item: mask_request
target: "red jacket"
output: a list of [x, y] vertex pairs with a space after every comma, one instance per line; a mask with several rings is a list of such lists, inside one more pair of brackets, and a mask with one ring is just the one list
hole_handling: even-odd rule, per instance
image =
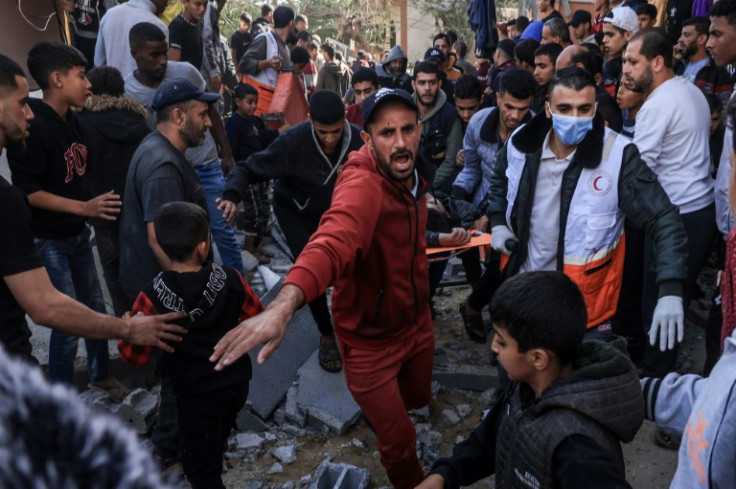
[[303, 289], [307, 302], [317, 298], [329, 285], [334, 285], [332, 308], [336, 331], [340, 340], [350, 346], [368, 349], [379, 349], [396, 338], [409, 335], [418, 328], [432, 328], [429, 304], [429, 292], [425, 234], [427, 216], [426, 199], [427, 180], [420, 175], [417, 199], [404, 187], [387, 176], [366, 145], [349, 156], [336, 183], [330, 209], [323, 215], [318, 229], [300, 255], [285, 281]]

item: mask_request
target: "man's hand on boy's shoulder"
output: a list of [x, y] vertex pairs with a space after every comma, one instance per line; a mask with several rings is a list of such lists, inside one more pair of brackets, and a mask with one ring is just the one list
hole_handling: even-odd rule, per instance
[[155, 346], [171, 354], [175, 350], [168, 342], [181, 342], [181, 336], [187, 332], [186, 328], [173, 324], [168, 323], [186, 316], [184, 312], [172, 312], [166, 314], [147, 316], [142, 314], [130, 315], [123, 318], [128, 323], [128, 333], [124, 339], [128, 343], [136, 345], [146, 345]]
[[444, 479], [441, 475], [437, 474], [431, 474], [426, 478], [418, 485], [417, 485], [415, 489], [444, 489]]

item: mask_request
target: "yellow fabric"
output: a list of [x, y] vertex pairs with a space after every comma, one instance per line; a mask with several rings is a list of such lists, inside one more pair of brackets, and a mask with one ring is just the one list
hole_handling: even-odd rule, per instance
[[184, 9], [182, 0], [169, 0], [169, 1], [163, 13], [158, 17], [168, 26]]
[[655, 27], [666, 28], [667, 10], [667, 0], [649, 0], [649, 3], [653, 5], [657, 8], [657, 17], [655, 20]]

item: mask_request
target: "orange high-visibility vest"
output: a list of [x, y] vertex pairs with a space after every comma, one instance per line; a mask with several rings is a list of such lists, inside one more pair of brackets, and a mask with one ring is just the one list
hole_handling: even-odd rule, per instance
[[[624, 149], [631, 141], [606, 128], [601, 162], [595, 169], [582, 169], [571, 201], [564, 232], [563, 272], [577, 284], [584, 297], [588, 314], [588, 329], [597, 326], [612, 318], [616, 311], [622, 280], [625, 249], [624, 228], [624, 215], [619, 206], [618, 185]], [[526, 162], [526, 155], [514, 147], [511, 138], [507, 144], [508, 167], [506, 173], [508, 180], [506, 222], [512, 230], [511, 214], [518, 194], [520, 181]], [[558, 208], [549, 212], [559, 212]]]

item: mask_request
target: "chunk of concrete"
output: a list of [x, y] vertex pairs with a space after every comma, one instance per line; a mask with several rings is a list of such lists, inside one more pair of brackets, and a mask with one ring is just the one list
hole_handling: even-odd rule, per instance
[[299, 370], [298, 375], [297, 402], [300, 409], [307, 414], [309, 424], [318, 429], [325, 427], [337, 434], [343, 434], [347, 429], [358, 421], [361, 411], [348, 389], [343, 373], [330, 373], [321, 368], [318, 361], [318, 352], [314, 352], [307, 362]]
[[259, 449], [263, 446], [264, 442], [264, 438], [257, 434], [253, 433], [238, 433], [235, 437], [235, 442], [238, 448], [245, 449]]
[[306, 417], [300, 408], [297, 401], [298, 389], [296, 385], [292, 385], [287, 392], [285, 404], [285, 419], [301, 427], [304, 427], [306, 423]]
[[240, 431], [247, 431], [260, 433], [264, 432], [268, 429], [268, 425], [256, 415], [246, 406], [238, 414], [236, 419], [237, 429]]
[[364, 468], [358, 468], [352, 465], [344, 464], [335, 464], [325, 460], [320, 465], [308, 489], [366, 489], [370, 484], [370, 472]]
[[[256, 361], [260, 347], [254, 349], [249, 352], [253, 365], [253, 376], [250, 382], [249, 398], [248, 403], [253, 411], [263, 419], [269, 419], [297, 377], [297, 372], [304, 363], [318, 348], [320, 334], [308, 308], [304, 307], [296, 312], [287, 328], [286, 333], [280, 346], [264, 365], [258, 365]], [[261, 300], [266, 305], [272, 301], [280, 289], [280, 283], [270, 290]]]
[[285, 464], [293, 463], [296, 459], [296, 445], [287, 445], [278, 447], [270, 451], [273, 456], [282, 463]]
[[154, 423], [158, 407], [158, 397], [154, 392], [150, 392], [142, 388], [137, 388], [132, 391], [122, 403], [116, 403], [112, 401], [106, 393], [94, 390], [84, 391], [80, 396], [90, 405], [93, 410], [100, 412], [106, 412], [114, 415], [130, 426], [137, 434], [146, 434], [150, 429]]

